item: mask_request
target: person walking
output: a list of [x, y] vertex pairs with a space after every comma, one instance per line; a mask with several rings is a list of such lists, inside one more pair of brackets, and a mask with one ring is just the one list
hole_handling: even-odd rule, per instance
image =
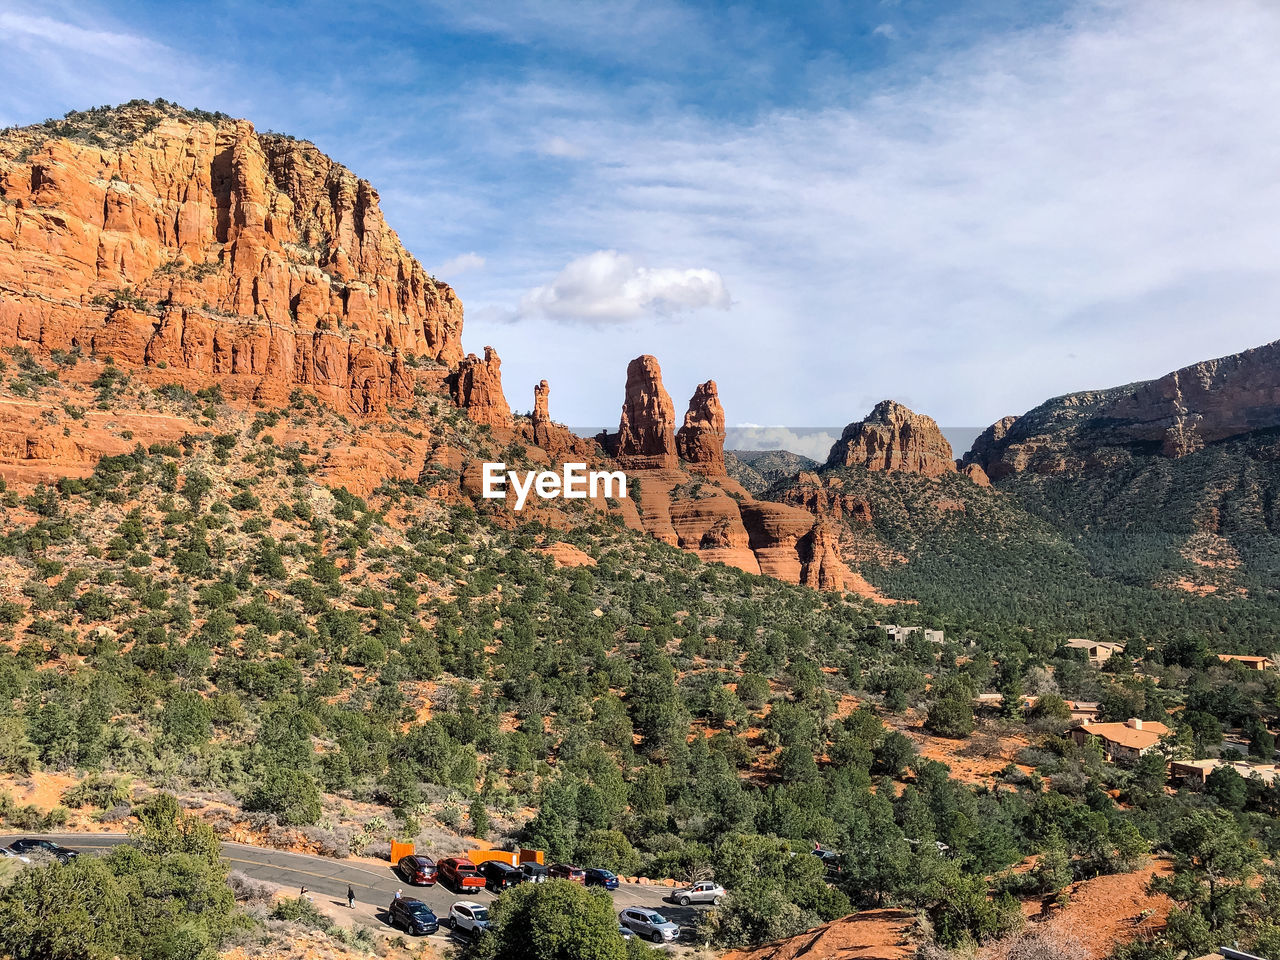
[[351, 885], [349, 883], [347, 893], [347, 899], [349, 908], [354, 910], [355, 898], [355, 894]]
[[395, 896], [396, 901], [402, 899], [402, 893], [401, 889], [397, 889]]

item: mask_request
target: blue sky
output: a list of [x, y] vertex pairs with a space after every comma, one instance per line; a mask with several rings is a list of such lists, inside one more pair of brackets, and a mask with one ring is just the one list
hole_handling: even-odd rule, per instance
[[1280, 6], [1260, 0], [1055, 3], [982, 0], [708, 4], [671, 2], [173, 4], [0, 1], [0, 125], [27, 123], [93, 104], [162, 96], [310, 139], [378, 187], [386, 216], [421, 262], [457, 288], [467, 307], [466, 348], [497, 347], [512, 407], [528, 410], [536, 381], [550, 379], [552, 416], [572, 424], [616, 423], [627, 361], [643, 351], [657, 355], [678, 409], [703, 379], [717, 379], [731, 424], [838, 425], [864, 416], [876, 401], [891, 396], [949, 425], [982, 425], [1063, 392], [1136, 380], [1279, 337], [1280, 110]]

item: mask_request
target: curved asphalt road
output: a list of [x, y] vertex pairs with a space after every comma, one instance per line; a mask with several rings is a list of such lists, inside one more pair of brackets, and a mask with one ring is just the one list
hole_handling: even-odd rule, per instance
[[[327, 899], [345, 908], [348, 883], [355, 890], [357, 903], [356, 920], [362, 916], [384, 923], [386, 908], [397, 892], [426, 902], [439, 917], [446, 917], [453, 903], [465, 899], [488, 905], [496, 896], [486, 889], [456, 895], [442, 883], [429, 887], [414, 887], [404, 883], [389, 864], [381, 869], [368, 865], [229, 842], [221, 842], [222, 854], [232, 868], [256, 880], [280, 885], [286, 894], [297, 895], [304, 885], [313, 897]], [[657, 910], [669, 919], [683, 926], [692, 921], [697, 909], [661, 902], [667, 888], [625, 883], [611, 893], [616, 910], [635, 905]], [[40, 837], [85, 853], [101, 853], [129, 841], [125, 834], [0, 834], [0, 847], [26, 836]]]

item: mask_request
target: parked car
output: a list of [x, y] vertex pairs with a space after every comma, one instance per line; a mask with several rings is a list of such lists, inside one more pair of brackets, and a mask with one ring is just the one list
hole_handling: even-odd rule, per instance
[[439, 920], [428, 905], [417, 899], [398, 897], [392, 901], [388, 911], [388, 921], [390, 925], [412, 935], [427, 935], [435, 933], [439, 928]]
[[498, 860], [483, 861], [478, 867], [485, 880], [485, 887], [494, 892], [499, 892], [522, 882], [526, 878], [518, 868]]
[[544, 865], [533, 862], [526, 862], [521, 864], [519, 868], [526, 882], [540, 883], [546, 881], [548, 877], [548, 870]]
[[52, 856], [64, 863], [79, 856], [79, 851], [69, 848], [63, 847], [52, 841], [40, 838], [24, 838], [13, 842], [9, 845], [9, 849], [19, 855], [26, 855], [44, 853]]
[[668, 920], [660, 914], [648, 908], [635, 906], [626, 908], [619, 914], [621, 925], [627, 927], [636, 935], [656, 943], [671, 942], [678, 938], [680, 931], [678, 925]]
[[619, 933], [624, 941], [631, 940], [634, 935], [630, 929], [619, 922]]
[[458, 901], [451, 907], [449, 917], [450, 923], [454, 930], [473, 937], [477, 936], [488, 927], [488, 909], [481, 904], [471, 901]]
[[669, 899], [683, 906], [687, 906], [693, 903], [710, 903], [718, 906], [726, 892], [723, 887], [712, 881], [700, 881], [685, 888], [674, 890]]
[[549, 868], [548, 873], [549, 877], [556, 879], [566, 879], [579, 884], [585, 884], [586, 875], [583, 869], [571, 865], [561, 864], [555, 864]]
[[619, 884], [619, 878], [610, 871], [598, 868], [590, 868], [585, 871], [585, 885], [590, 886], [598, 886], [610, 891], [618, 889]]
[[420, 855], [409, 855], [400, 859], [397, 865], [397, 871], [405, 882], [413, 885], [432, 886], [437, 882], [437, 866], [431, 858]]
[[482, 889], [485, 885], [485, 879], [478, 870], [475, 864], [466, 858], [454, 857], [441, 860], [437, 865], [438, 876], [441, 881], [458, 893], [468, 889]]
[[0, 856], [18, 859], [24, 863], [29, 863], [31, 862], [29, 857], [22, 855], [6, 847], [0, 847]]

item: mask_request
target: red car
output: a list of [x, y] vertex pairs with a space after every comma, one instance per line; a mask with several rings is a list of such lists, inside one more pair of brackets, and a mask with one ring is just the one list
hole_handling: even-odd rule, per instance
[[437, 879], [437, 866], [429, 857], [418, 855], [410, 855], [402, 858], [398, 863], [398, 873], [408, 884], [430, 886], [435, 884]]
[[586, 881], [586, 875], [585, 870], [574, 866], [563, 864], [557, 864], [550, 867], [548, 871], [549, 877], [555, 879], [566, 879], [579, 884], [585, 885]]
[[438, 876], [441, 882], [458, 892], [470, 889], [483, 889], [485, 885], [485, 879], [474, 863], [465, 858], [459, 857], [445, 858], [437, 863], [437, 870]]

